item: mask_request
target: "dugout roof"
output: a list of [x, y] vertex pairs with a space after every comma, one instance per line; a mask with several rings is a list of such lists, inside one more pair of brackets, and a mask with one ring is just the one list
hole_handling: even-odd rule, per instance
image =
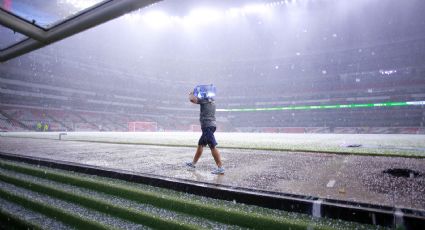
[[160, 1], [161, 0], [60, 0], [0, 0], [0, 63], [35, 50], [93, 27], [118, 17], [132, 11]]

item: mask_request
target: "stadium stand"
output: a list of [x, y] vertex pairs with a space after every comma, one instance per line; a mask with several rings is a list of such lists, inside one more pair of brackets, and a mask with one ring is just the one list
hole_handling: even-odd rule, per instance
[[[162, 61], [142, 59], [138, 62], [122, 63], [111, 68], [107, 59], [111, 57], [84, 55], [73, 49], [73, 42], [59, 46], [67, 50], [66, 54], [56, 52], [50, 47], [5, 63], [0, 66], [0, 87], [1, 105], [0, 127], [2, 131], [36, 130], [38, 123], [49, 124], [51, 131], [127, 131], [129, 121], [157, 122], [159, 131], [182, 131], [197, 130], [199, 108], [191, 105], [186, 98], [188, 89], [199, 83], [199, 76], [213, 78], [218, 89], [217, 109], [260, 108], [305, 105], [309, 106], [414, 101], [425, 101], [425, 37], [408, 34], [400, 37], [380, 38], [363, 45], [332, 44], [309, 51], [302, 51], [286, 56], [273, 55], [265, 57], [251, 54], [250, 58], [234, 58], [217, 61], [169, 58], [165, 69]], [[243, 112], [216, 112], [220, 130], [247, 132], [372, 133], [424, 133], [425, 115], [424, 105], [410, 106], [337, 109]], [[176, 80], [171, 76], [185, 76]]]

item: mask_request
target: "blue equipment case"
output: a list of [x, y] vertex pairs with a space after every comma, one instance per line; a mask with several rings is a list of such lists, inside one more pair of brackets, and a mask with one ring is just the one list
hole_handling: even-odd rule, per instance
[[203, 99], [214, 100], [214, 98], [216, 94], [216, 87], [212, 84], [208, 85], [198, 85], [194, 88], [193, 95], [200, 99]]

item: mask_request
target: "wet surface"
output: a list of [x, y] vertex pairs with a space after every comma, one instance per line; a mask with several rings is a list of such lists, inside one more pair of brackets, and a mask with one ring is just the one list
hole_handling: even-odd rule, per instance
[[[214, 175], [210, 172], [216, 166], [208, 148], [206, 148], [195, 170], [186, 168], [183, 163], [191, 160], [196, 149], [185, 147], [170, 147], [124, 144], [113, 144], [37, 139], [0, 137], [0, 151], [10, 153], [51, 159], [132, 171], [204, 182], [214, 183], [288, 193], [307, 195], [328, 198], [419, 209], [425, 209], [425, 159], [420, 159], [393, 157], [379, 157], [325, 154], [321, 153], [298, 153], [271, 151], [228, 149], [220, 149], [226, 171], [225, 175]], [[420, 174], [415, 177], [397, 177], [382, 172], [390, 168], [403, 168], [413, 170]]]

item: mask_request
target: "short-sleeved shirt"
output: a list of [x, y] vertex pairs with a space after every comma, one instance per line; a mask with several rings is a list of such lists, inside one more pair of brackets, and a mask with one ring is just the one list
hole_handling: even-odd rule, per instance
[[201, 128], [212, 127], [216, 127], [216, 120], [215, 116], [216, 106], [214, 101], [204, 100], [199, 100], [198, 102], [200, 105], [200, 118]]

